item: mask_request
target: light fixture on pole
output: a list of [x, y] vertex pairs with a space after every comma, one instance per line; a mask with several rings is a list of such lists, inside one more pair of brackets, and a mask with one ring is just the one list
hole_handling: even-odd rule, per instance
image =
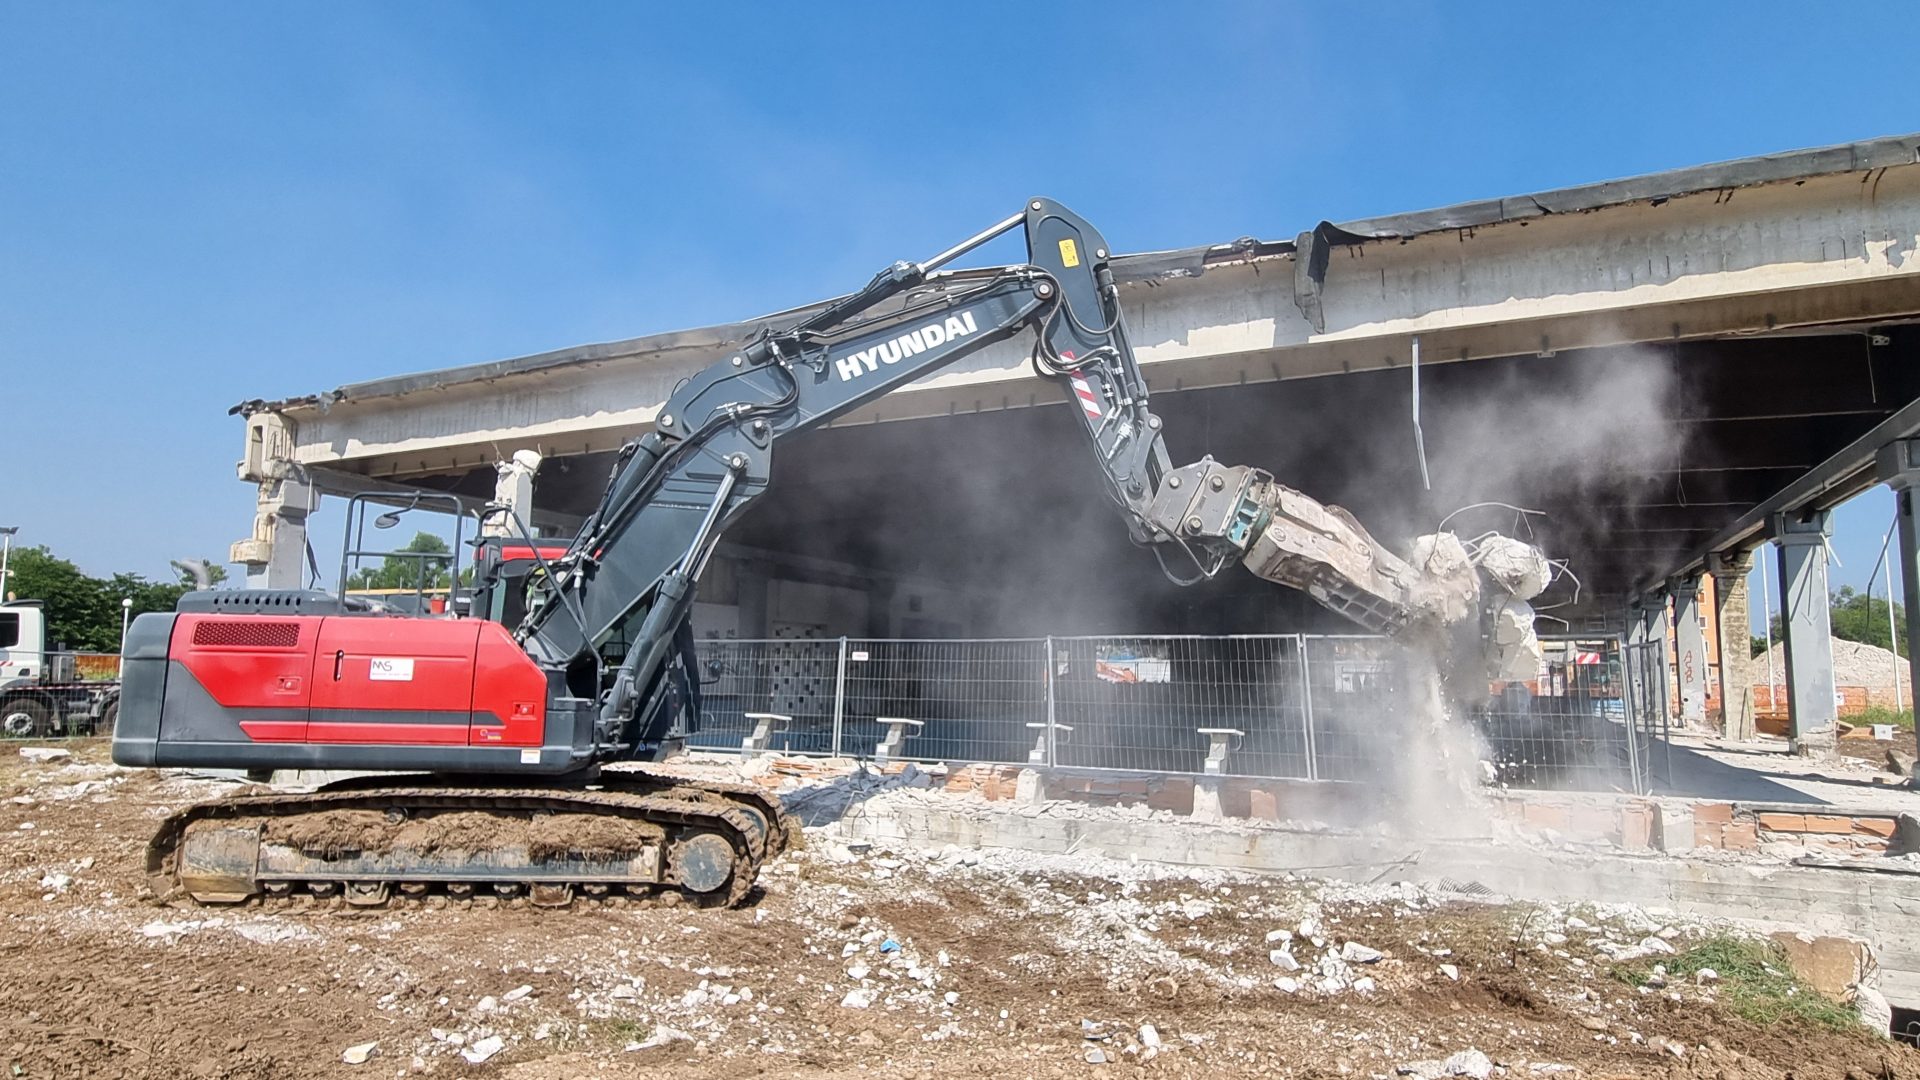
[[121, 638], [121, 650], [124, 654], [126, 637], [132, 608], [134, 603], [131, 597], [124, 597], [121, 602], [123, 614]]
[[18, 531], [18, 526], [0, 526], [0, 602], [6, 601], [9, 597], [7, 586], [9, 581], [8, 561], [10, 556], [11, 541]]

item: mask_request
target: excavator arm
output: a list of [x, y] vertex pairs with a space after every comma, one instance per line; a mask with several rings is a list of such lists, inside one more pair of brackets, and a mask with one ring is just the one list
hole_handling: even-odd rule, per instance
[[[922, 263], [895, 263], [852, 294], [783, 329], [769, 331], [687, 380], [662, 408], [652, 431], [624, 447], [600, 504], [537, 593], [517, 636], [541, 665], [566, 671], [571, 695], [601, 702], [598, 737], [603, 747], [644, 754], [688, 730], [667, 703], [673, 636], [690, 609], [698, 579], [724, 530], [771, 484], [773, 451], [782, 439], [821, 425], [985, 347], [1031, 329], [1035, 370], [1060, 385], [1134, 542], [1154, 549], [1169, 577], [1189, 585], [1240, 561], [1258, 576], [1300, 589], [1371, 631], [1393, 635], [1463, 622], [1475, 609], [1473, 571], [1466, 567], [1443, 584], [1384, 549], [1349, 515], [1281, 485], [1262, 470], [1203, 461], [1174, 469], [1126, 332], [1105, 239], [1087, 222], [1051, 200], [1033, 199], [1023, 211]], [[1025, 231], [1026, 263], [987, 270], [944, 271], [961, 256], [1014, 229]]]

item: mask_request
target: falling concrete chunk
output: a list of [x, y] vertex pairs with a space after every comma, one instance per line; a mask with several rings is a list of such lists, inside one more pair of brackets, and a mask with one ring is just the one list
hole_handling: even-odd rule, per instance
[[349, 1047], [342, 1052], [341, 1060], [345, 1063], [351, 1065], [360, 1065], [366, 1063], [373, 1055], [378, 1044], [374, 1041]]

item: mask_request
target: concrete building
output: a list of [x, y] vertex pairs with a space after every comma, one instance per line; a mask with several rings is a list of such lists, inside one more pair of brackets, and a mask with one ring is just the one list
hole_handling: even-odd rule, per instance
[[[1129, 324], [1174, 456], [1259, 465], [1318, 498], [1347, 506], [1390, 544], [1449, 518], [1458, 531], [1528, 530], [1572, 571], [1545, 599], [1575, 629], [1646, 633], [1675, 596], [1680, 710], [1703, 714], [1738, 664], [1710, 663], [1699, 611], [1703, 574], [1724, 585], [1708, 597], [1745, 658], [1744, 566], [1760, 540], [1778, 539], [1798, 740], [1814, 749], [1832, 736], [1832, 667], [1825, 653], [1825, 510], [1876, 482], [1901, 488], [1908, 587], [1919, 581], [1910, 484], [1920, 473], [1920, 424], [1920, 135], [1908, 135], [1345, 223], [1318, 222], [1287, 241], [1250, 240], [1121, 258], [1118, 268]], [[703, 585], [701, 621], [713, 633], [918, 635], [1267, 630], [1327, 625], [1311, 604], [1242, 575], [1183, 590], [1164, 583], [1149, 554], [1132, 549], [1098, 489], [1057, 389], [1034, 375], [1017, 340], [917, 383], [781, 451], [775, 488], [730, 536], [725, 565]], [[646, 429], [673, 386], [761, 328], [795, 319], [794, 313], [362, 383], [299, 398], [247, 401], [243, 479], [259, 487], [258, 517], [233, 554], [264, 585], [301, 580], [305, 520], [323, 497], [361, 491], [439, 489], [481, 502], [517, 484], [541, 526], [564, 534], [598, 496], [616, 448]], [[523, 448], [546, 459], [530, 483], [501, 464]], [[1416, 347], [1425, 468], [1412, 432]]]

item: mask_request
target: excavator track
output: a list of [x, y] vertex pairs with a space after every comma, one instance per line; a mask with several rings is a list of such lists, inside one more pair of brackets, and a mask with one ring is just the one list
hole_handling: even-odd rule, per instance
[[376, 907], [392, 903], [566, 906], [577, 900], [734, 906], [746, 900], [762, 865], [786, 848], [790, 831], [776, 799], [752, 787], [696, 782], [650, 772], [607, 772], [590, 787], [489, 787], [436, 776], [355, 778], [309, 793], [244, 794], [190, 806], [166, 818], [147, 848], [147, 868], [153, 896], [163, 901], [185, 899], [204, 904], [235, 904], [258, 900]]

